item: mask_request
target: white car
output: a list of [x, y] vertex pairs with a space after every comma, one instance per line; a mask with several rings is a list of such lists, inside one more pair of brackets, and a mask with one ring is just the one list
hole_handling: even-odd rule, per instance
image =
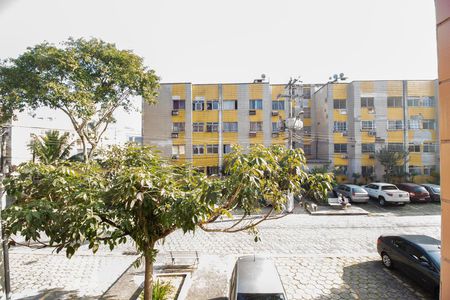
[[403, 205], [410, 202], [409, 193], [404, 191], [399, 190], [396, 185], [385, 183], [372, 183], [365, 186], [364, 187], [368, 193], [369, 197], [373, 198], [378, 199], [380, 205], [383, 206], [389, 203]]

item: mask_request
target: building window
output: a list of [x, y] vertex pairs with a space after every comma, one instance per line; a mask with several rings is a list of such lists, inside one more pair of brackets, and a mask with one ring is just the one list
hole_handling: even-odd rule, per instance
[[375, 144], [373, 143], [362, 143], [361, 146], [361, 152], [364, 153], [374, 153], [375, 151]]
[[230, 144], [224, 144], [223, 147], [223, 153], [226, 154], [231, 153], [232, 149]]
[[251, 132], [255, 132], [262, 131], [263, 129], [263, 122], [250, 122], [250, 130]]
[[219, 124], [216, 122], [207, 122], [206, 125], [206, 132], [218, 132], [218, 128]]
[[206, 172], [208, 176], [215, 175], [219, 174], [219, 167], [217, 166], [207, 166], [206, 168]]
[[403, 98], [401, 97], [388, 97], [387, 100], [387, 106], [390, 107], [400, 107], [404, 106], [402, 104]]
[[409, 169], [409, 174], [414, 175], [421, 175], [422, 173], [421, 167], [420, 166], [416, 166], [410, 165], [408, 171]]
[[311, 118], [311, 108], [307, 107], [303, 109], [304, 113], [303, 117], [306, 118]]
[[410, 153], [413, 152], [421, 152], [420, 145], [420, 144], [409, 143], [408, 150]]
[[334, 132], [343, 132], [347, 131], [347, 122], [343, 121], [345, 122], [338, 121], [334, 121]]
[[403, 120], [388, 120], [388, 130], [402, 130], [403, 128]]
[[361, 108], [365, 107], [366, 108], [370, 108], [368, 107], [373, 108], [374, 106], [374, 97], [361, 97]]
[[173, 145], [172, 148], [172, 155], [185, 155], [185, 145]]
[[420, 129], [420, 120], [416, 119], [412, 119], [408, 120], [408, 129], [411, 130], [416, 130]]
[[370, 131], [375, 129], [375, 125], [374, 121], [361, 121], [361, 130], [366, 131]]
[[223, 110], [236, 110], [238, 109], [237, 104], [237, 100], [224, 100], [223, 103]]
[[424, 166], [423, 169], [423, 175], [430, 176], [434, 173], [436, 169], [435, 166]]
[[224, 122], [223, 125], [223, 132], [237, 132], [238, 130], [238, 123], [236, 122]]
[[312, 153], [312, 149], [311, 145], [307, 144], [306, 144], [304, 145], [303, 146], [303, 150], [305, 155], [311, 155]]
[[173, 109], [176, 110], [184, 110], [185, 108], [185, 100], [173, 100]]
[[408, 96], [407, 98], [407, 102], [409, 107], [417, 107], [421, 106], [421, 101], [420, 97], [416, 97]]
[[423, 152], [430, 153], [435, 153], [436, 151], [436, 144], [434, 143], [427, 142], [429, 143], [423, 143]]
[[204, 154], [204, 145], [193, 145], [193, 154], [196, 155], [200, 155]]
[[303, 87], [303, 89], [302, 93], [303, 91], [302, 95], [303, 93], [303, 98], [308, 99], [312, 98], [311, 97], [311, 88], [307, 87]]
[[262, 105], [262, 99], [254, 99], [250, 100], [250, 109], [253, 110], [262, 110], [263, 106]]
[[399, 152], [404, 151], [404, 148], [403, 143], [388, 143], [388, 148], [387, 146], [388, 151], [395, 152]]
[[217, 100], [209, 100], [211, 101], [207, 101], [207, 110], [218, 110], [219, 108], [219, 101]]
[[346, 99], [334, 99], [333, 101], [333, 105], [334, 109], [346, 109]]
[[347, 153], [347, 144], [334, 144], [334, 153]]
[[285, 102], [283, 101], [272, 101], [272, 110], [285, 110]]
[[175, 133], [184, 132], [185, 130], [185, 123], [183, 122], [174, 122], [173, 125], [173, 132]]
[[204, 109], [204, 100], [194, 100], [193, 103], [193, 111], [203, 111]]
[[434, 96], [426, 96], [422, 97], [423, 102], [422, 103], [424, 107], [435, 107], [435, 100]]
[[435, 125], [435, 120], [424, 119], [422, 122], [423, 129], [429, 129], [434, 130], [436, 126]]
[[193, 132], [204, 132], [204, 123], [202, 122], [194, 122], [193, 125]]
[[217, 154], [218, 152], [219, 147], [218, 144], [211, 144], [207, 145], [207, 153], [210, 154]]
[[374, 167], [372, 166], [362, 166], [361, 169], [361, 175], [364, 177], [366, 177], [374, 175]]
[[280, 131], [279, 124], [278, 122], [272, 122], [272, 133], [278, 133]]
[[304, 136], [311, 136], [311, 126], [304, 126], [303, 128], [303, 132]]
[[335, 165], [334, 169], [337, 175], [345, 175], [347, 174], [347, 170], [348, 170], [346, 165]]

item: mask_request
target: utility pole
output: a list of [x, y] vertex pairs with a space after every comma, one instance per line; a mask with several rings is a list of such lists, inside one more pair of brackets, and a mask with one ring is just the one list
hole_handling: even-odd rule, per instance
[[289, 82], [288, 82], [284, 88], [288, 92], [286, 95], [282, 94], [278, 95], [277, 98], [283, 97], [288, 98], [288, 117], [285, 122], [286, 126], [288, 130], [288, 148], [293, 149], [293, 141], [294, 131], [303, 129], [303, 123], [300, 117], [303, 113], [303, 106], [299, 113], [294, 117], [293, 105], [298, 97], [297, 90], [298, 85], [299, 87], [300, 80], [296, 78], [290, 78]]

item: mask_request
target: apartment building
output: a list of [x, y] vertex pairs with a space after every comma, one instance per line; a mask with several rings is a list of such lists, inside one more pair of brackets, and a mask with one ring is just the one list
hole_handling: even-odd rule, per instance
[[394, 151], [406, 148], [410, 154], [409, 160], [406, 164], [405, 169], [408, 173], [415, 174], [414, 180], [418, 182], [425, 182], [432, 179], [431, 174], [437, 170], [439, 165], [437, 92], [438, 84], [436, 80], [425, 81], [356, 81], [349, 83], [326, 84], [314, 94], [312, 103], [314, 113], [312, 131], [313, 143], [312, 156], [317, 159], [331, 160], [333, 168], [340, 170], [340, 180], [349, 180], [355, 172], [365, 177], [374, 176], [378, 179], [382, 178], [384, 171], [375, 158], [375, 151], [384, 147]]
[[[299, 97], [292, 103], [294, 116], [302, 112], [303, 129], [293, 135], [293, 146], [303, 148], [310, 166], [324, 165], [340, 171], [339, 180], [352, 180], [352, 174], [356, 173], [366, 177], [372, 176], [381, 180], [384, 171], [375, 158], [375, 151], [385, 146], [394, 151], [406, 147], [410, 153], [410, 158], [406, 165], [406, 171], [416, 174], [415, 181], [428, 181], [439, 164], [437, 116], [437, 81], [356, 81], [348, 83], [311, 84], [299, 86]], [[175, 162], [188, 161], [208, 174], [220, 173], [224, 157], [231, 149], [231, 145], [236, 144], [246, 147], [256, 144], [270, 145], [275, 144], [288, 145], [288, 134], [284, 128], [285, 120], [289, 113], [289, 101], [285, 85], [258, 82], [234, 84], [205, 84], [177, 83], [161, 85], [158, 104], [151, 106], [144, 104], [142, 127], [144, 144], [154, 145]]]
[[[244, 147], [248, 147], [254, 144], [262, 144], [268, 146], [274, 144], [288, 145], [288, 135], [284, 128], [284, 122], [289, 113], [289, 100], [286, 96], [285, 85], [281, 84], [270, 84], [266, 82], [223, 84], [198, 84], [184, 83], [162, 84], [160, 90], [158, 104], [150, 106], [144, 103], [143, 110], [143, 134], [144, 144], [149, 144], [157, 146], [165, 156], [170, 157], [175, 161], [190, 161], [196, 167], [203, 170], [208, 174], [215, 174], [220, 172], [223, 164], [224, 155], [230, 152], [232, 145], [238, 144]], [[310, 110], [310, 91], [309, 86], [305, 86], [306, 97], [292, 102], [293, 109], [298, 110], [305, 105], [305, 123], [310, 134], [311, 115]], [[303, 141], [299, 136], [293, 136], [294, 141], [298, 146], [311, 145], [311, 139]]]

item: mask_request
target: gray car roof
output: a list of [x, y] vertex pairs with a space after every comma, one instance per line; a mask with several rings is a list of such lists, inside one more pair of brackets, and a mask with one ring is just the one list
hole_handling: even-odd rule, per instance
[[256, 256], [246, 256], [238, 258], [236, 263], [237, 267], [237, 293], [282, 293], [284, 296], [284, 290], [274, 262], [270, 259]]
[[400, 235], [400, 237], [421, 247], [425, 250], [435, 250], [440, 249], [441, 241], [426, 235]]

